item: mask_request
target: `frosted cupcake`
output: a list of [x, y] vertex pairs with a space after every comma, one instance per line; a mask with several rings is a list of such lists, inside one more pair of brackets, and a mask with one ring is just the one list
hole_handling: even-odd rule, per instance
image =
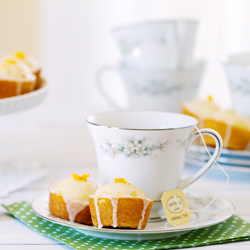
[[140, 189], [134, 186], [129, 183], [123, 178], [116, 178], [114, 183], [109, 184], [105, 185], [99, 187], [95, 193], [89, 197], [89, 204], [91, 212], [92, 219], [94, 226], [101, 228], [103, 227], [126, 228], [143, 229], [146, 227], [151, 210], [153, 205], [153, 201], [147, 198], [144, 192]]
[[19, 52], [15, 52], [12, 56], [14, 60], [17, 60], [23, 63], [30, 68], [31, 72], [37, 77], [36, 80], [35, 89], [39, 88], [40, 83], [40, 79], [41, 67], [37, 60], [32, 56], [30, 55], [28, 55], [22, 52], [18, 51]]
[[[216, 111], [211, 114], [205, 119], [204, 124], [205, 128], [210, 128], [216, 130], [221, 136], [223, 140], [223, 147], [236, 150], [242, 150], [246, 149], [250, 141], [250, 119], [249, 119], [238, 114], [233, 111]], [[207, 145], [211, 146], [215, 146], [215, 143], [212, 137], [206, 136], [205, 138]]]
[[[189, 115], [193, 116], [199, 120], [199, 128], [209, 128], [213, 129], [218, 132], [221, 136], [223, 140], [223, 147], [236, 150], [242, 150], [246, 149], [250, 141], [250, 119], [246, 117], [242, 116], [238, 114], [233, 111], [223, 111], [217, 106], [212, 102], [211, 96], [207, 101], [201, 101], [197, 100], [189, 102], [183, 103], [183, 113]], [[211, 146], [215, 146], [215, 142], [213, 138], [209, 136], [204, 136], [205, 141], [207, 145]]]
[[17, 60], [6, 58], [0, 62], [0, 98], [4, 98], [16, 96], [28, 93], [34, 90], [36, 82], [36, 76], [30, 71], [29, 67], [22, 63]]
[[221, 109], [212, 101], [212, 97], [210, 96], [206, 99], [208, 100], [195, 100], [183, 103], [182, 108], [182, 113], [188, 115], [192, 116], [199, 120], [198, 128], [204, 128], [204, 121], [207, 117], [209, 115], [214, 112], [218, 111]]
[[89, 201], [88, 199], [90, 195], [94, 194], [98, 187], [96, 183], [87, 179], [90, 174], [79, 176], [73, 173], [72, 176], [63, 180], [59, 182], [55, 182], [51, 184], [49, 189], [50, 193], [49, 207], [49, 211], [54, 215], [61, 218], [85, 224], [92, 225], [92, 223], [89, 205]]

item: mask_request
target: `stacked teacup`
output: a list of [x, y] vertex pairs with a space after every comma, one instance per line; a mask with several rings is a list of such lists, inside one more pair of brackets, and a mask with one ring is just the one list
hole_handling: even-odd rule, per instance
[[[187, 100], [194, 99], [196, 95], [198, 86], [203, 72], [204, 66], [204, 62], [195, 62], [193, 58], [196, 31], [198, 22], [191, 20], [174, 20], [170, 21], [159, 21], [142, 23], [116, 28], [114, 34], [122, 53], [123, 58], [121, 62], [114, 66], [106, 66], [100, 69], [97, 75], [97, 84], [101, 92], [106, 98], [115, 108], [120, 109], [148, 110], [180, 112], [182, 103]], [[125, 85], [128, 95], [128, 103], [127, 107], [121, 107], [110, 95], [111, 90], [106, 88], [101, 80], [103, 73], [108, 70], [112, 70], [119, 73]]]
[[224, 66], [230, 85], [230, 89], [232, 102], [232, 106], [233, 110], [242, 115], [250, 118], [250, 52], [246, 53], [243, 53], [230, 55], [224, 58], [223, 62]]

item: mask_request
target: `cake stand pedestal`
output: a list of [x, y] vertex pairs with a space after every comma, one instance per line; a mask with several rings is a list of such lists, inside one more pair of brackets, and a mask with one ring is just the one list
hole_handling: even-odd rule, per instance
[[43, 78], [41, 81], [40, 88], [30, 93], [17, 96], [8, 98], [0, 99], [0, 115], [2, 115], [20, 112], [29, 109], [38, 105], [44, 100], [48, 93], [50, 89], [50, 84], [46, 81]]

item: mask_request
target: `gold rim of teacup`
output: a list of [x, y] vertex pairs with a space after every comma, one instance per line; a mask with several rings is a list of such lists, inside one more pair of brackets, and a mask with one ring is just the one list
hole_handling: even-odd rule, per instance
[[[135, 111], [125, 110], [123, 111], [107, 112], [99, 113], [92, 115], [86, 117], [85, 120], [87, 123], [95, 126], [99, 126], [99, 127], [112, 129], [117, 130], [124, 130], [141, 131], [157, 131], [172, 130], [183, 129], [193, 127], [193, 126], [198, 124], [198, 120], [196, 118], [183, 114], [176, 113], [172, 112], [151, 111]], [[191, 125], [181, 127], [173, 128], [175, 127], [165, 128], [147, 129], [126, 128], [124, 127], [114, 127], [100, 124], [89, 121], [90, 118], [95, 116], [100, 115], [120, 113], [151, 113], [174, 114], [180, 116], [184, 116], [190, 118], [194, 120], [194, 123]]]

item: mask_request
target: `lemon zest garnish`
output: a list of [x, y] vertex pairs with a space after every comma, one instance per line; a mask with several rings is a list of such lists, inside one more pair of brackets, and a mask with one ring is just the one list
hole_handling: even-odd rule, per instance
[[208, 101], [211, 102], [213, 101], [212, 95], [211, 97], [209, 94], [208, 99]]
[[129, 194], [132, 196], [137, 196], [137, 193], [134, 191], [133, 191]]
[[107, 196], [108, 194], [107, 190], [106, 192], [105, 192]]
[[118, 178], [114, 179], [115, 183], [120, 183], [127, 184], [127, 180], [126, 180], [123, 178]]
[[16, 52], [15, 55], [18, 59], [24, 59], [25, 58], [25, 54], [22, 52]]
[[82, 181], [87, 182], [87, 178], [89, 177], [89, 174], [84, 174], [81, 176], [80, 176], [76, 174], [72, 174], [72, 177], [77, 181]]
[[128, 185], [131, 185], [131, 183], [128, 183]]
[[6, 59], [5, 62], [8, 63], [12, 64], [16, 64], [16, 61], [11, 59]]
[[87, 188], [90, 188], [91, 185], [89, 184], [88, 183]]

